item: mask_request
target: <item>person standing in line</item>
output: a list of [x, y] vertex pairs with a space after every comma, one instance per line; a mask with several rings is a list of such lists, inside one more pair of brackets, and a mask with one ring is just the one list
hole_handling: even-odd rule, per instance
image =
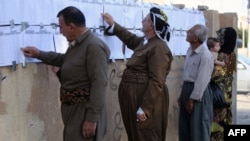
[[57, 73], [61, 86], [60, 91], [61, 109], [62, 119], [64, 124], [63, 141], [102, 141], [103, 136], [105, 135], [106, 127], [107, 115], [105, 107], [105, 99], [107, 84], [108, 83], [107, 78], [108, 65], [110, 53], [108, 46], [91, 32], [92, 31], [85, 26], [85, 16], [80, 10], [75, 7], [70, 6], [61, 10], [58, 14], [60, 31], [67, 39], [69, 46], [65, 54], [51, 52], [47, 52], [39, 50], [36, 47], [28, 46], [22, 49], [25, 56], [39, 59], [47, 64], [59, 67], [60, 69]]
[[184, 68], [183, 80], [184, 80], [182, 88], [180, 97], [178, 98], [178, 102], [180, 107], [179, 122], [179, 141], [209, 141], [210, 137], [212, 121], [213, 113], [213, 99], [211, 91], [209, 84], [213, 70], [214, 66], [214, 61], [213, 57], [211, 53], [208, 49], [204, 42], [206, 41], [208, 34], [208, 29], [205, 25], [197, 24], [188, 30], [187, 29], [187, 34], [186, 41], [189, 42], [190, 46], [187, 51], [185, 63]]
[[214, 141], [224, 141], [224, 125], [230, 125], [233, 123], [232, 118], [233, 118], [232, 111], [232, 102], [233, 88], [234, 74], [236, 71], [236, 64], [237, 60], [236, 53], [234, 52], [236, 45], [237, 35], [237, 31], [232, 27], [223, 27], [216, 31], [218, 40], [220, 41], [221, 47], [218, 54], [218, 60], [220, 61], [224, 61], [226, 65], [222, 66], [215, 66], [214, 72], [212, 76], [212, 80], [219, 85], [224, 94], [226, 102], [228, 106], [221, 108], [214, 108], [213, 121], [211, 133], [211, 140]]
[[170, 70], [173, 57], [171, 52], [167, 44], [170, 38], [170, 28], [167, 22], [167, 15], [161, 10], [159, 8], [153, 7], [142, 21], [142, 31], [145, 36], [143, 37], [139, 37], [129, 31], [114, 21], [112, 17], [109, 13], [102, 13], [104, 20], [110, 25], [106, 31], [115, 35], [131, 49], [135, 52], [133, 54], [130, 59], [129, 59], [123, 72], [122, 79], [119, 85], [118, 93], [119, 103], [123, 121], [128, 137], [128, 141], [165, 141], [168, 117], [169, 97], [168, 89], [166, 83], [166, 79]]
[[220, 42], [217, 38], [213, 37], [209, 37], [207, 40], [207, 45], [209, 50], [210, 50], [214, 57], [214, 64], [217, 65], [225, 66], [225, 62], [223, 61], [219, 61], [218, 58], [218, 53], [221, 48], [220, 43]]

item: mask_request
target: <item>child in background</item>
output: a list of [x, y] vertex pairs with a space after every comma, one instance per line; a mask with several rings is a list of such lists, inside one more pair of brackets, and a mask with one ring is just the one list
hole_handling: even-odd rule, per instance
[[213, 37], [209, 37], [207, 40], [207, 45], [209, 50], [210, 50], [214, 57], [214, 61], [215, 65], [218, 65], [225, 66], [225, 63], [226, 62], [217, 60], [219, 50], [221, 49], [219, 40], [218, 39]]

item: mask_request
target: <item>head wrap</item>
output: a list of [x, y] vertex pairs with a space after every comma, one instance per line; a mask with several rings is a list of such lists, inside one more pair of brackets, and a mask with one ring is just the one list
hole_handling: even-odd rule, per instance
[[234, 28], [230, 27], [226, 27], [222, 28], [217, 31], [216, 30], [217, 36], [221, 44], [221, 48], [219, 52], [221, 52], [229, 54], [233, 52], [236, 46], [237, 34], [236, 30]]
[[165, 41], [165, 40], [169, 41], [170, 39], [170, 27], [168, 23], [167, 24], [168, 19], [167, 15], [161, 10], [159, 8], [153, 7], [150, 10], [150, 17], [153, 22], [154, 25], [154, 29], [157, 36], [161, 39]]

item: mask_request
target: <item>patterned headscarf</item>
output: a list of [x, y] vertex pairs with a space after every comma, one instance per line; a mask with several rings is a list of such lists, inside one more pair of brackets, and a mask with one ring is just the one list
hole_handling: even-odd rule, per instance
[[150, 17], [154, 24], [155, 32], [158, 37], [162, 40], [167, 41], [165, 40], [169, 41], [170, 39], [170, 27], [168, 23], [167, 24], [168, 19], [167, 15], [161, 10], [159, 8], [153, 7], [150, 10]]

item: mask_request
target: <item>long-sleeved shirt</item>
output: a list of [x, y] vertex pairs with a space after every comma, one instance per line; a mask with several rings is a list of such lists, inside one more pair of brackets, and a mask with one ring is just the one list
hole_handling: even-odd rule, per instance
[[52, 52], [45, 52], [41, 51], [38, 59], [42, 60], [44, 63], [60, 67], [61, 74], [60, 78], [61, 87], [64, 89], [73, 90], [71, 89], [90, 87], [90, 100], [85, 104], [89, 104], [88, 109], [86, 115], [86, 119], [89, 121], [96, 121], [100, 114], [105, 102], [105, 97], [108, 80], [107, 76], [108, 66], [110, 51], [107, 45], [101, 40], [97, 37], [89, 30], [88, 30], [77, 38], [74, 42], [74, 46], [68, 48], [65, 54], [63, 54]]
[[184, 71], [183, 80], [189, 82], [194, 82], [194, 88], [190, 98], [196, 100], [200, 100], [202, 97], [205, 89], [210, 81], [211, 77], [214, 67], [214, 61], [213, 57], [211, 53], [204, 44], [201, 44], [199, 47], [194, 50], [193, 51], [191, 47], [188, 48], [186, 56], [186, 59], [184, 67]]

